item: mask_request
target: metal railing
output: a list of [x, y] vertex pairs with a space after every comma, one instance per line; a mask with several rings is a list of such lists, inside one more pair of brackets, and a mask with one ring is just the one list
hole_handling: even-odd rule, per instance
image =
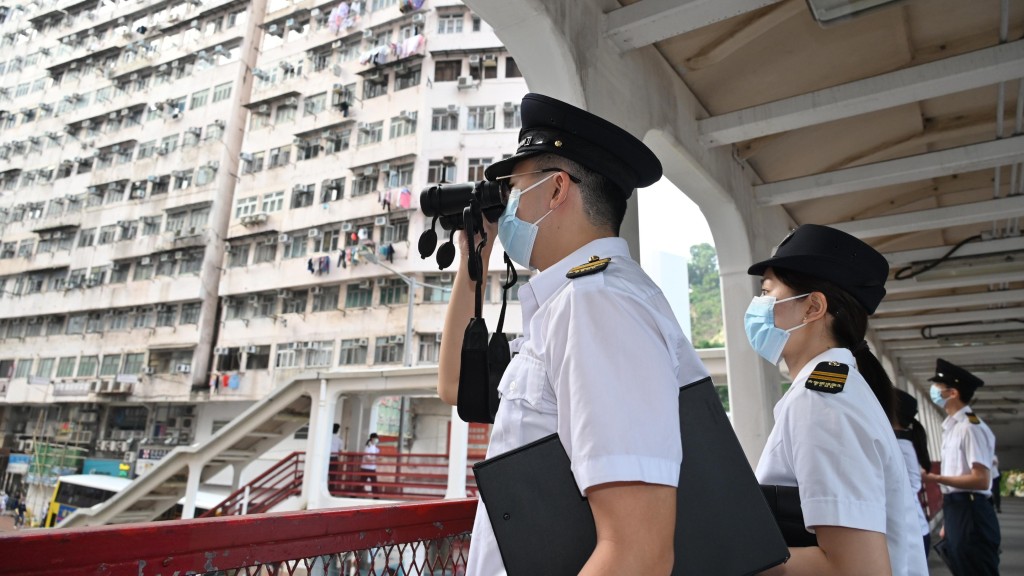
[[261, 513], [271, 510], [274, 506], [290, 497], [300, 495], [304, 472], [305, 452], [293, 452], [245, 485], [229, 495], [226, 499], [200, 516], [200, 518]]
[[[334, 496], [396, 500], [428, 500], [444, 498], [447, 490], [449, 460], [447, 454], [377, 454], [375, 462], [376, 470], [365, 470], [367, 453], [359, 452], [341, 452], [333, 455], [329, 472], [329, 491]], [[472, 496], [477, 495], [475, 480], [472, 470], [473, 462], [467, 462], [466, 478], [466, 493]]]
[[0, 535], [0, 549], [9, 551], [0, 563], [0, 575], [43, 576], [105, 575], [162, 576], [189, 574], [217, 576], [255, 575], [286, 576], [463, 576], [477, 503], [476, 498], [443, 501], [407, 503], [396, 505], [222, 517], [111, 526], [19, 532]]

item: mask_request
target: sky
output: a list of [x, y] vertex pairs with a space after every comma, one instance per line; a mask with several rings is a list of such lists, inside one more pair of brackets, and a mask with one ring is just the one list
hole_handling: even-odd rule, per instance
[[697, 206], [667, 179], [663, 179], [649, 187], [637, 191], [639, 206], [641, 252], [641, 261], [649, 260], [660, 252], [684, 256], [688, 259], [690, 246], [702, 243], [714, 244], [708, 224]]

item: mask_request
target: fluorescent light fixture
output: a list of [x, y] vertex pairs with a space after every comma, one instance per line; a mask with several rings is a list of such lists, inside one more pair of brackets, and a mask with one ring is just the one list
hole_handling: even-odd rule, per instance
[[851, 17], [859, 13], [893, 3], [897, 0], [806, 0], [814, 19], [823, 24]]

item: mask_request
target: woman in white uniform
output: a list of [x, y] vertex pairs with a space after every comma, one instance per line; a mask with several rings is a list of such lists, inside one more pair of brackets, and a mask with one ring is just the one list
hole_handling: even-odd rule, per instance
[[761, 295], [754, 298], [744, 318], [749, 342], [760, 355], [775, 365], [783, 358], [793, 379], [792, 385], [774, 409], [775, 424], [755, 472], [761, 484], [798, 487], [805, 528], [816, 535], [817, 546], [792, 548], [790, 561], [771, 570], [769, 574], [803, 575], [927, 575], [927, 566], [919, 535], [906, 467], [890, 423], [895, 401], [893, 386], [864, 340], [868, 318], [884, 296], [889, 263], [878, 252], [850, 235], [825, 226], [802, 225], [785, 238], [771, 259], [750, 266], [748, 274], [762, 276]]
[[[898, 402], [893, 427], [907, 467], [908, 477], [912, 494], [916, 497], [922, 489], [922, 470], [931, 470], [930, 456], [928, 452], [927, 433], [922, 425], [916, 418], [918, 402], [912, 395], [897, 389]], [[923, 508], [918, 500], [917, 512], [918, 524], [923, 540], [926, 558], [930, 550], [930, 527]]]

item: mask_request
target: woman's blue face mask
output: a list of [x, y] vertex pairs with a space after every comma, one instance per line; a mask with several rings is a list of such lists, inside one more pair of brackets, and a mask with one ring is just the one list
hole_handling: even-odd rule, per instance
[[781, 358], [782, 351], [792, 332], [805, 326], [806, 322], [787, 330], [776, 328], [774, 320], [774, 306], [779, 303], [806, 297], [810, 293], [778, 300], [773, 296], [754, 296], [744, 316], [745, 331], [752, 348], [761, 356], [776, 366]]

